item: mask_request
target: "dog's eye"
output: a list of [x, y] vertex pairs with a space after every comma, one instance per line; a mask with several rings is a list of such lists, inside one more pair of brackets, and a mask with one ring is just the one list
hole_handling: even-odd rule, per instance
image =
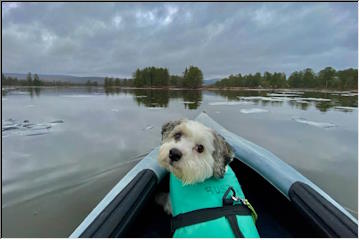
[[198, 145], [196, 146], [196, 150], [198, 153], [202, 153], [204, 150], [204, 146], [202, 145]]
[[179, 140], [181, 137], [181, 133], [179, 132], [177, 133], [175, 133], [174, 136], [175, 140]]

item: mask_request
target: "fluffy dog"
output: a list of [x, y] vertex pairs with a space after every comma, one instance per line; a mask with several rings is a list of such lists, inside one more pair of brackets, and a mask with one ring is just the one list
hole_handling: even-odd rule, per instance
[[[234, 155], [230, 146], [223, 137], [211, 129], [198, 122], [190, 120], [184, 119], [183, 120], [173, 121], [164, 124], [162, 128], [162, 144], [159, 151], [158, 159], [158, 163], [176, 176], [184, 185], [202, 182], [211, 177], [220, 178], [224, 176], [227, 166], [232, 160]], [[168, 195], [163, 194], [158, 196], [156, 200], [159, 204], [163, 205], [166, 212], [171, 214], [171, 204]]]

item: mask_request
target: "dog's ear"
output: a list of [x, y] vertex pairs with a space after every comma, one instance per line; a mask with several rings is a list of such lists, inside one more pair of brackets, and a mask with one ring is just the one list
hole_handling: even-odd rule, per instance
[[178, 120], [176, 121], [170, 121], [166, 123], [162, 126], [161, 134], [162, 136], [162, 140], [166, 138], [173, 129], [182, 122], [182, 120]]
[[214, 147], [215, 149], [213, 153], [214, 163], [213, 173], [214, 177], [218, 178], [222, 178], [224, 176], [226, 167], [233, 159], [234, 155], [232, 147], [230, 146], [222, 136], [215, 132], [213, 132], [214, 138]]

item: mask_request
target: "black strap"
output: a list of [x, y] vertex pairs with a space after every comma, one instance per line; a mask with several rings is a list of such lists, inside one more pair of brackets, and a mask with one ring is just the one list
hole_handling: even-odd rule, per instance
[[229, 222], [233, 232], [236, 238], [244, 238], [244, 237], [239, 228], [238, 223], [236, 216], [237, 215], [230, 215], [226, 216], [226, 218]]
[[210, 208], [201, 209], [177, 215], [171, 219], [171, 228], [172, 232], [179, 228], [191, 225], [216, 219], [224, 216], [245, 215], [251, 215], [251, 211], [244, 205], [237, 204], [235, 205], [228, 205], [220, 207]]

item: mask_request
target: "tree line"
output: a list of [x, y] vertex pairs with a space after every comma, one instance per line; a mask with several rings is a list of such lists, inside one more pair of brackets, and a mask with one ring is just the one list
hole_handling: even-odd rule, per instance
[[[37, 87], [42, 86], [83, 86], [84, 84], [77, 83], [73, 83], [66, 81], [51, 81], [41, 80], [38, 74], [34, 74], [33, 76], [31, 72], [30, 72], [26, 75], [26, 79], [18, 79], [17, 77], [5, 76], [2, 72], [1, 78], [1, 82], [3, 86], [33, 86]], [[97, 86], [97, 82], [93, 82], [89, 81], [84, 85], [89, 86]]]
[[[273, 88], [306, 88], [329, 89], [358, 89], [358, 70], [351, 68], [338, 71], [331, 67], [327, 67], [316, 73], [311, 68], [307, 68], [301, 71], [295, 71], [287, 78], [285, 73], [279, 72], [272, 73], [268, 72], [242, 75], [241, 73], [224, 78], [212, 85], [213, 87], [222, 88], [232, 87]], [[203, 73], [197, 66], [190, 66], [185, 69], [182, 75], [170, 75], [167, 68], [147, 67], [143, 69], [137, 69], [134, 73], [132, 79], [124, 79], [105, 77], [104, 82], [104, 87], [161, 87], [198, 88], [203, 86]], [[37, 74], [32, 75], [30, 72], [26, 75], [26, 79], [19, 79], [2, 74], [2, 85], [19, 86], [80, 86], [84, 84], [58, 81], [51, 81], [41, 80]], [[89, 87], [94, 86], [98, 86], [98, 82], [89, 80], [84, 85]]]
[[275, 72], [274, 73], [266, 72], [262, 75], [258, 72], [254, 74], [240, 75], [242, 74], [233, 75], [216, 82], [213, 86], [221, 88], [228, 87], [248, 87], [279, 88], [308, 88], [331, 89], [358, 89], [358, 70], [351, 68], [337, 71], [331, 67], [327, 67], [316, 73], [311, 68], [307, 68], [301, 71], [294, 71], [287, 79], [285, 73]]
[[9, 76], [7, 77], [2, 73], [1, 79], [2, 83], [2, 85], [8, 85], [13, 86], [17, 85], [26, 86], [40, 86], [44, 85], [44, 82], [40, 80], [40, 79], [37, 73], [32, 76], [33, 75], [29, 72], [27, 75], [25, 80], [23, 79], [18, 79], [17, 77], [13, 77]]
[[164, 87], [171, 86], [175, 87], [194, 88], [198, 88], [202, 86], [203, 82], [203, 76], [202, 72], [199, 67], [194, 66], [190, 66], [185, 69], [182, 76], [174, 75], [170, 75], [168, 69], [166, 68], [147, 67], [143, 69], [137, 69], [133, 75], [134, 85], [136, 87], [157, 87], [159, 86]]
[[133, 80], [131, 79], [124, 79], [108, 77], [105, 77], [104, 82], [104, 87], [132, 87], [133, 85]]

